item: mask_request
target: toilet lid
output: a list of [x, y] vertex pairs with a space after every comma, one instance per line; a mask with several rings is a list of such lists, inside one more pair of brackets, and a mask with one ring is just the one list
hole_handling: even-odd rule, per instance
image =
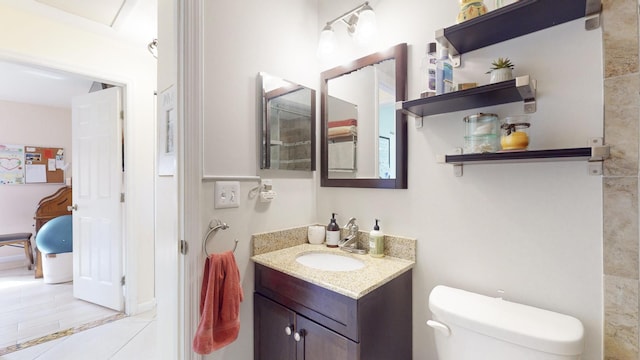
[[504, 300], [440, 285], [434, 288], [429, 297], [429, 307], [437, 320], [448, 325], [453, 324], [479, 333], [533, 349], [559, 355], [578, 355], [582, 353], [584, 348], [584, 329], [582, 323], [576, 318], [566, 315]]

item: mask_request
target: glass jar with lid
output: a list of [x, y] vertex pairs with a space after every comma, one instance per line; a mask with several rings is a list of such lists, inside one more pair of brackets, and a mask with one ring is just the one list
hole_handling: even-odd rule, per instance
[[463, 119], [465, 124], [465, 138], [463, 153], [476, 153], [495, 152], [500, 150], [500, 125], [498, 116], [496, 114], [486, 113], [480, 113], [468, 116]]
[[530, 119], [528, 115], [516, 115], [505, 117], [501, 122], [501, 132], [500, 143], [503, 150], [527, 150], [529, 143], [529, 137]]

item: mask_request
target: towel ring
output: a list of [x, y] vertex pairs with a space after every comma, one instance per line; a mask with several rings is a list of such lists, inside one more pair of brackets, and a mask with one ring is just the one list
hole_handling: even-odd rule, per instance
[[[206, 255], [208, 258], [210, 254], [206, 251], [207, 242], [211, 234], [215, 232], [220, 229], [225, 230], [229, 228], [229, 227], [226, 223], [222, 222], [219, 220], [215, 220], [216, 224], [217, 225], [213, 226], [210, 224], [214, 221], [212, 220], [209, 225], [209, 229], [207, 233], [205, 235], [203, 241], [203, 251]], [[234, 254], [237, 247], [238, 241], [236, 238], [235, 241], [234, 246], [232, 252], [233, 250]]]

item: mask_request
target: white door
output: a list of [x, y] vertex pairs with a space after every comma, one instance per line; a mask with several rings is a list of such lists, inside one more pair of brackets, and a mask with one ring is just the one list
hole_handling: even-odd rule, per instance
[[121, 282], [123, 273], [121, 204], [120, 200], [123, 176], [122, 156], [121, 97], [120, 87], [113, 87], [108, 89], [76, 97], [72, 103], [72, 173], [74, 210], [73, 215], [73, 285], [74, 297], [120, 311], [124, 308], [123, 288]]

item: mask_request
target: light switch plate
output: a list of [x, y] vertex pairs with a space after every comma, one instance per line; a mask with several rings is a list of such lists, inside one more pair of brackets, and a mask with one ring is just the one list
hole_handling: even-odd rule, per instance
[[240, 183], [237, 181], [215, 181], [214, 191], [215, 195], [214, 200], [214, 208], [218, 209], [225, 208], [235, 208], [239, 207], [240, 203]]

